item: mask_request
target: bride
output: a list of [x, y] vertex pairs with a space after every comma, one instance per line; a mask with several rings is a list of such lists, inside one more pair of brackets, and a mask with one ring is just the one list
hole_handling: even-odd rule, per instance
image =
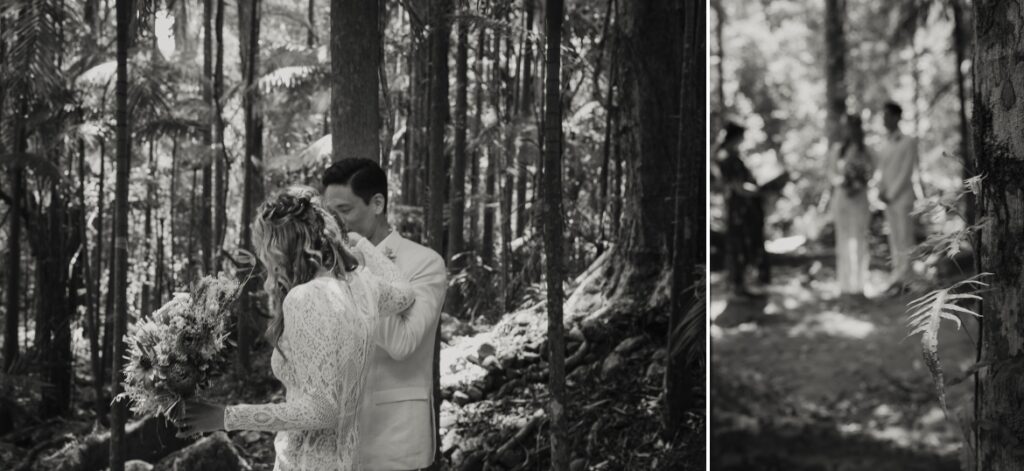
[[408, 282], [399, 280], [399, 272], [393, 263], [367, 240], [353, 233], [348, 235], [349, 243], [355, 242], [351, 252], [345, 247], [338, 223], [314, 198], [311, 191], [293, 188], [263, 203], [254, 224], [253, 241], [257, 256], [268, 272], [265, 287], [269, 295], [272, 314], [266, 336], [274, 348], [271, 360], [272, 371], [287, 389], [284, 403], [228, 406], [196, 402], [185, 403], [183, 414], [176, 422], [184, 434], [220, 430], [257, 430], [278, 432], [274, 441], [276, 454], [275, 470], [348, 470], [359, 469], [357, 410], [367, 372], [372, 330], [377, 317], [397, 314], [410, 306], [414, 299]]
[[852, 114], [846, 117], [842, 141], [835, 146], [829, 154], [827, 170], [833, 189], [833, 201], [832, 205], [835, 228], [836, 250], [836, 271], [841, 295], [863, 296], [869, 270], [870, 255], [869, 245], [870, 214], [867, 196], [867, 184], [872, 173], [870, 153], [864, 142], [864, 133], [860, 117]]

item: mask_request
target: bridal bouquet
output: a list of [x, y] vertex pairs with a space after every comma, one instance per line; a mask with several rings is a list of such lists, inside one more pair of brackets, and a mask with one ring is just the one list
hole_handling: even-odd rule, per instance
[[176, 293], [172, 299], [147, 318], [140, 319], [130, 328], [127, 337], [127, 363], [124, 369], [124, 393], [117, 399], [128, 398], [131, 403], [131, 410], [138, 414], [154, 413], [168, 415], [180, 401], [192, 398], [226, 362], [222, 352], [228, 332], [226, 323], [228, 307], [237, 296], [239, 283], [226, 275], [222, 274], [217, 277], [206, 276], [197, 283], [190, 293]]
[[842, 186], [849, 196], [855, 196], [866, 188], [868, 180], [870, 179], [870, 169], [867, 163], [860, 159], [856, 158], [848, 159], [843, 160], [843, 179]]

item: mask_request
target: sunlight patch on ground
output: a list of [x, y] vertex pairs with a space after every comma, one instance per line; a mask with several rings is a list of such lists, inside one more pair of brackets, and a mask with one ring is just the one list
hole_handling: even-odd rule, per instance
[[788, 333], [789, 337], [826, 335], [836, 337], [842, 337], [856, 339], [863, 339], [875, 332], [875, 326], [872, 322], [863, 321], [833, 310], [829, 310], [818, 314], [806, 317], [796, 325], [790, 328]]

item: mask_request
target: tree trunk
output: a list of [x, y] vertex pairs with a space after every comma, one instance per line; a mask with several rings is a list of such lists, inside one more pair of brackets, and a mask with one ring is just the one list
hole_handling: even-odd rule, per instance
[[706, 376], [692, 367], [701, 363], [699, 359], [682, 357], [682, 348], [675, 347], [677, 326], [681, 324], [685, 314], [698, 299], [697, 293], [688, 289], [695, 286], [699, 278], [695, 267], [704, 260], [705, 222], [706, 195], [703, 190], [706, 176], [705, 98], [706, 94], [706, 83], [703, 77], [706, 63], [705, 46], [705, 11], [703, 2], [687, 2], [681, 10], [683, 25], [683, 50], [678, 121], [678, 151], [676, 161], [674, 248], [672, 256], [672, 282], [668, 352], [665, 380], [665, 405], [664, 424], [669, 440], [683, 428], [685, 413], [700, 401], [692, 392], [695, 377], [702, 380]]
[[[524, 5], [527, 36], [523, 43], [522, 62], [523, 66], [522, 73], [522, 88], [519, 111], [521, 121], [524, 125], [532, 121], [533, 104], [532, 47], [532, 39], [534, 23], [534, 0], [525, 0]], [[516, 200], [517, 204], [516, 215], [516, 238], [525, 236], [526, 218], [527, 185], [528, 179], [528, 164], [525, 150], [529, 144], [524, 135], [516, 154], [517, 172]]]
[[826, 131], [830, 146], [839, 140], [841, 119], [847, 112], [846, 104], [847, 94], [845, 79], [846, 66], [845, 61], [846, 47], [844, 35], [844, 24], [846, 0], [826, 0], [825, 11], [826, 80], [826, 108], [827, 112]]
[[[457, 39], [456, 70], [456, 89], [454, 155], [450, 191], [450, 214], [448, 244], [448, 264], [453, 273], [458, 271], [463, 265], [463, 261], [455, 258], [465, 251], [464, 233], [465, 229], [467, 140], [468, 61], [468, 24], [464, 21], [460, 21]], [[451, 290], [447, 300], [449, 312], [460, 313], [462, 300], [458, 290]]]
[[[80, 182], [79, 195], [79, 204], [82, 209], [82, 215], [80, 235], [82, 246], [79, 256], [83, 261], [83, 277], [87, 294], [87, 308], [85, 314], [86, 330], [83, 334], [88, 336], [90, 357], [90, 364], [95, 397], [94, 404], [96, 420], [101, 421], [106, 413], [103, 398], [102, 364], [100, 357], [98, 315], [98, 282], [101, 271], [92, 269], [90, 263], [100, 263], [98, 252], [101, 245], [101, 235], [97, 236], [94, 244], [97, 248], [97, 255], [91, 262], [88, 250], [88, 233], [86, 223], [87, 214], [85, 210], [86, 206], [84, 189], [87, 179], [85, 171], [85, 143], [80, 140], [80, 150], [79, 173]], [[103, 165], [101, 160], [101, 170]]]
[[104, 394], [104, 384], [106, 376], [106, 360], [109, 359], [104, 348], [100, 343], [101, 331], [105, 337], [107, 322], [100, 322], [107, 317], [100, 314], [110, 311], [101, 309], [101, 281], [104, 271], [104, 229], [105, 177], [106, 149], [105, 140], [100, 139], [99, 145], [100, 159], [100, 168], [97, 194], [98, 198], [96, 224], [96, 238], [95, 247], [93, 285], [93, 303], [92, 313], [94, 330], [90, 340], [92, 349], [99, 351], [98, 371], [94, 372], [94, 387], [96, 394], [97, 417], [107, 417], [108, 402]]
[[225, 125], [223, 116], [224, 70], [224, 12], [225, 4], [224, 0], [217, 0], [216, 13], [214, 23], [216, 48], [215, 55], [216, 59], [214, 71], [212, 104], [213, 120], [213, 149], [212, 153], [214, 168], [214, 209], [213, 214], [214, 232], [213, 247], [215, 251], [214, 260], [214, 271], [220, 271], [220, 255], [226, 235], [227, 210], [226, 205], [228, 176], [227, 159], [224, 137]]
[[448, 113], [448, 100], [449, 96], [447, 55], [448, 56], [451, 13], [451, 0], [435, 0], [431, 6], [434, 27], [430, 35], [430, 87], [429, 152], [429, 204], [426, 237], [429, 246], [444, 257], [444, 228], [443, 209], [445, 197], [445, 175], [444, 134]]
[[[172, 136], [171, 160], [171, 180], [170, 191], [168, 197], [169, 238], [170, 260], [175, 260], [178, 252], [177, 248], [175, 235], [177, 207], [175, 200], [177, 196], [177, 184], [179, 173], [177, 162], [178, 136]], [[172, 263], [172, 267], [167, 271], [170, 276], [169, 283], [169, 292], [173, 292], [176, 285], [177, 276]]]
[[549, 366], [549, 390], [551, 397], [548, 404], [551, 432], [551, 470], [567, 471], [569, 453], [566, 421], [565, 352], [563, 317], [563, 233], [561, 163], [562, 153], [562, 115], [560, 93], [560, 54], [563, 13], [563, 0], [547, 0], [545, 11], [546, 21], [547, 62], [546, 79], [546, 103], [544, 137], [544, 177], [545, 195], [543, 204], [545, 208], [544, 243], [546, 254]]
[[[432, 26], [430, 44], [430, 108], [429, 131], [430, 144], [429, 151], [429, 206], [426, 235], [429, 247], [445, 257], [443, 208], [445, 199], [445, 176], [444, 133], [448, 115], [449, 93], [448, 78], [448, 56], [453, 4], [451, 0], [434, 0], [431, 5]], [[435, 339], [433, 365], [433, 381], [434, 397], [440, 397], [440, 323], [438, 323]], [[440, 469], [441, 458], [440, 447], [441, 442], [439, 431], [435, 430], [436, 442], [434, 469]], [[434, 401], [434, 424], [440, 421], [440, 401]]]
[[[122, 368], [125, 352], [123, 336], [126, 332], [127, 314], [128, 222], [128, 189], [130, 165], [130, 143], [128, 103], [128, 69], [127, 64], [132, 6], [129, 0], [116, 0], [117, 26], [116, 125], [117, 147], [117, 172], [115, 188], [114, 251], [114, 311], [111, 391], [114, 398], [122, 392]], [[126, 449], [124, 441], [127, 405], [124, 401], [117, 401], [112, 405], [110, 451], [110, 471], [124, 471]]]
[[377, 159], [380, 154], [380, 108], [378, 95], [380, 84], [378, 71], [381, 54], [381, 35], [379, 18], [380, 10], [377, 2], [349, 0], [345, 1], [340, 0], [331, 2], [331, 38], [330, 42], [332, 77], [331, 88], [332, 92], [331, 112], [333, 160], [354, 157]]
[[[609, 41], [610, 57], [608, 72], [608, 82], [605, 103], [605, 122], [604, 137], [602, 145], [602, 161], [599, 186], [598, 208], [600, 233], [599, 252], [604, 252], [604, 242], [608, 236], [605, 231], [604, 217], [606, 208], [608, 204], [609, 167], [610, 161], [613, 135], [612, 130], [613, 117], [615, 113], [614, 98], [614, 86], [616, 81], [617, 59], [617, 47], [614, 30], [606, 29], [606, 33], [611, 30], [612, 37], [604, 40]], [[609, 0], [607, 23], [614, 16], [615, 8], [615, 0]], [[616, 22], [615, 27], [619, 27]]]
[[1012, 81], [1015, 63], [1006, 59], [1024, 54], [1024, 48], [1012, 39], [1024, 33], [1024, 20], [1015, 15], [1008, 15], [1004, 4], [992, 2], [974, 2], [974, 11], [977, 25], [973, 64], [974, 76], [974, 143], [978, 174], [986, 175], [979, 200], [979, 220], [991, 219], [981, 232], [979, 252], [982, 270], [995, 274], [988, 281], [991, 285], [984, 295], [981, 329], [981, 351], [978, 360], [992, 365], [977, 374], [977, 396], [975, 402], [975, 424], [977, 436], [975, 469], [989, 471], [1024, 470], [1016, 442], [1024, 431], [1024, 410], [1020, 406], [1024, 401], [1024, 390], [1021, 386], [1021, 370], [1024, 366], [1024, 321], [1024, 307], [1020, 302], [1024, 251], [1019, 233], [1024, 221], [1018, 208], [1024, 205], [1024, 196], [1020, 191], [1020, 179], [1024, 172], [1024, 147], [1019, 138], [1020, 97], [1015, 93]]
[[[960, 139], [959, 147], [962, 166], [962, 179], [967, 180], [975, 175], [975, 164], [971, 155], [970, 124], [967, 116], [966, 81], [963, 71], [963, 66], [965, 58], [965, 45], [967, 41], [963, 29], [963, 6], [960, 0], [949, 0], [953, 14], [953, 38], [955, 57], [955, 68], [957, 84]], [[976, 220], [976, 200], [975, 195], [968, 193], [965, 197], [965, 218], [968, 226], [974, 225]]]
[[149, 181], [146, 182], [146, 204], [144, 214], [144, 241], [143, 245], [144, 277], [141, 296], [142, 300], [140, 314], [144, 317], [149, 315], [152, 309], [151, 300], [153, 288], [153, 281], [152, 277], [155, 273], [151, 274], [151, 270], [156, 271], [152, 265], [152, 214], [154, 203], [153, 190], [156, 183], [154, 147], [154, 139], [150, 139], [149, 144], [149, 158], [148, 162], [149, 170]]
[[[256, 85], [259, 75], [259, 38], [262, 0], [239, 0], [239, 29], [242, 33], [239, 41], [242, 60], [243, 94], [243, 104], [246, 136], [245, 143], [245, 157], [243, 163], [243, 189], [240, 240], [240, 247], [252, 253], [253, 249], [252, 243], [251, 224], [255, 207], [262, 198], [262, 120], [259, 94]], [[239, 374], [246, 374], [251, 368], [252, 329], [250, 323], [255, 307], [254, 293], [258, 282], [254, 277], [245, 285], [241, 308], [238, 312], [237, 321], [238, 349], [237, 365]]]
[[307, 47], [312, 49], [316, 45], [315, 18], [315, 0], [309, 0], [307, 10], [307, 20], [308, 24], [307, 35]]
[[482, 151], [479, 142], [480, 135], [482, 131], [482, 112], [484, 104], [483, 89], [483, 60], [486, 56], [486, 32], [484, 28], [479, 28], [478, 39], [474, 57], [474, 78], [476, 82], [474, 89], [474, 116], [472, 133], [475, 139], [478, 139], [478, 145], [473, 149], [471, 172], [471, 188], [470, 192], [472, 201], [471, 208], [471, 228], [470, 245], [475, 250], [479, 250], [481, 235], [481, 214], [483, 197], [480, 193], [480, 179]]
[[464, 219], [466, 199], [465, 194], [466, 166], [467, 152], [466, 145], [467, 141], [468, 57], [468, 25], [464, 22], [460, 22], [457, 40], [456, 71], [456, 89], [454, 157], [452, 173], [449, 233], [449, 266], [452, 266], [453, 258], [458, 254], [464, 251]]
[[204, 147], [202, 166], [202, 190], [200, 207], [201, 213], [198, 229], [202, 253], [203, 274], [207, 274], [213, 271], [213, 243], [214, 234], [212, 217], [213, 183], [213, 163], [214, 158], [213, 143], [214, 114], [213, 95], [213, 33], [212, 29], [213, 15], [213, 0], [203, 0], [203, 68], [202, 95], [203, 101], [207, 108], [202, 136]]
[[[8, 372], [18, 359], [19, 355], [19, 327], [21, 284], [21, 237], [22, 215], [22, 196], [25, 191], [24, 184], [24, 171], [19, 167], [14, 166], [10, 171], [11, 185], [10, 189], [11, 193], [10, 227], [8, 238], [8, 254], [5, 271], [6, 283], [5, 289], [6, 298], [3, 371]], [[0, 433], [6, 433], [10, 431], [13, 423], [6, 406], [0, 416]], [[16, 149], [17, 152], [23, 152], [23, 149]], [[16, 147], [20, 148], [22, 144], [18, 143]]]

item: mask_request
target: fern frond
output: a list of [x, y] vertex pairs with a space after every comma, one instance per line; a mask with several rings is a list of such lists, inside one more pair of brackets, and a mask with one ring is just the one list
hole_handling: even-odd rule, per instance
[[965, 314], [981, 318], [980, 314], [956, 304], [965, 300], [974, 300], [981, 301], [982, 297], [977, 294], [990, 285], [979, 280], [992, 273], [982, 273], [970, 278], [959, 282], [947, 288], [932, 291], [908, 303], [908, 326], [910, 331], [907, 336], [921, 335], [922, 354], [931, 374], [936, 391], [943, 411], [949, 417], [946, 399], [944, 376], [938, 353], [938, 332], [943, 319], [954, 322], [958, 329], [963, 325], [959, 314]]

